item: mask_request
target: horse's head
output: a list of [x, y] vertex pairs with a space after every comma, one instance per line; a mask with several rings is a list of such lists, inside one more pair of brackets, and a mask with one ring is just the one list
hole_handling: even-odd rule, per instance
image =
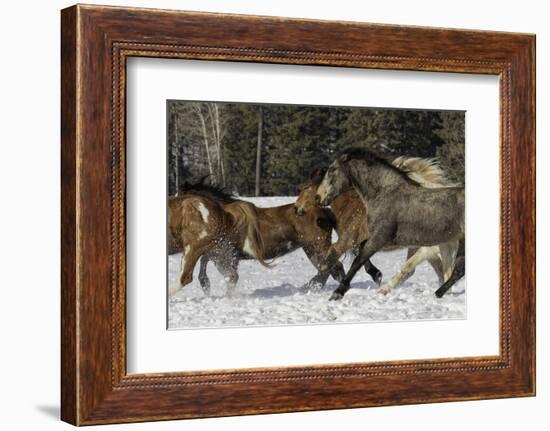
[[315, 198], [316, 201], [319, 205], [324, 206], [328, 205], [333, 201], [335, 197], [352, 188], [346, 166], [349, 161], [349, 156], [345, 153], [333, 161], [327, 170], [325, 175], [318, 188]]
[[322, 208], [317, 206], [313, 208], [300, 217], [300, 222], [296, 224], [296, 230], [301, 244], [304, 249], [310, 255], [320, 258], [326, 255], [331, 246], [332, 233], [336, 226], [337, 221], [332, 211], [328, 208]]
[[316, 194], [318, 186], [309, 181], [303, 185], [294, 205], [295, 213], [300, 216], [301, 216], [314, 209], [319, 207], [319, 206], [315, 199]]
[[317, 191], [318, 186], [322, 179], [324, 175], [325, 170], [318, 167], [312, 174], [309, 180], [305, 183], [303, 185], [300, 192], [294, 205], [295, 211], [296, 214], [301, 216], [314, 209], [319, 208], [319, 204], [317, 203], [315, 198]]

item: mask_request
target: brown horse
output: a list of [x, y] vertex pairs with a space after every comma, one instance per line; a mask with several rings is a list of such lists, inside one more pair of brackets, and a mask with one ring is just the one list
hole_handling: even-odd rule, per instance
[[[170, 291], [171, 295], [187, 284], [191, 282], [193, 269], [199, 257], [202, 256], [199, 278], [203, 290], [208, 294], [210, 285], [206, 272], [207, 263], [212, 260], [228, 284], [228, 292], [232, 291], [238, 279], [238, 261], [245, 259], [255, 259], [266, 266], [270, 265], [265, 261], [274, 259], [301, 247], [315, 267], [319, 268], [331, 245], [333, 222], [330, 211], [319, 207], [312, 211], [305, 217], [296, 215], [293, 204], [267, 208], [259, 208], [249, 202], [235, 199], [216, 187], [207, 185], [203, 181], [169, 200], [168, 216], [169, 230], [173, 250], [183, 250], [180, 286], [172, 287]], [[344, 272], [342, 265], [336, 265], [329, 271], [321, 271], [308, 283], [308, 287], [324, 285], [330, 273], [337, 281], [342, 279]]]
[[[337, 241], [332, 245], [327, 254], [324, 264], [330, 267], [335, 264], [343, 254], [350, 251], [356, 255], [362, 242], [368, 239], [368, 230], [366, 221], [367, 215], [366, 209], [362, 202], [359, 198], [355, 191], [351, 190], [336, 197], [330, 205], [336, 219], [335, 229], [338, 235]], [[298, 215], [302, 216], [307, 214], [311, 211], [315, 211], [319, 206], [315, 199], [317, 188], [324, 176], [324, 170], [316, 169], [312, 175], [309, 181], [303, 185], [295, 203], [295, 211]], [[369, 260], [364, 266], [365, 270], [377, 284], [381, 284], [382, 274]]]
[[[350, 251], [356, 256], [361, 244], [369, 238], [369, 233], [367, 223], [367, 208], [355, 190], [349, 190], [335, 197], [330, 206], [334, 213], [336, 220], [335, 229], [338, 235], [338, 240], [333, 244], [326, 257], [324, 264], [329, 266], [335, 264], [343, 254]], [[426, 188], [438, 188], [456, 186], [447, 180], [444, 173], [434, 159], [401, 156], [392, 161], [393, 165], [404, 172], [412, 179]], [[295, 203], [296, 214], [303, 215], [320, 206], [315, 197], [319, 185], [323, 179], [325, 171], [318, 168], [312, 175], [309, 181], [304, 184]], [[446, 250], [442, 250], [439, 255], [427, 259], [438, 276], [440, 285], [451, 275]], [[382, 279], [382, 273], [368, 259], [364, 265], [365, 270], [379, 286]], [[408, 251], [407, 260], [414, 254], [418, 248], [412, 246]], [[414, 270], [405, 275], [401, 282], [414, 274]]]

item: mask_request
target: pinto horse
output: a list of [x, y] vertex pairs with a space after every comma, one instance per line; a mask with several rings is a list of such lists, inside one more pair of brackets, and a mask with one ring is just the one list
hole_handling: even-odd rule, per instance
[[168, 219], [170, 238], [173, 248], [183, 250], [180, 285], [170, 288], [170, 295], [176, 293], [179, 289], [192, 281], [193, 268], [201, 256], [199, 279], [203, 291], [208, 294], [211, 286], [206, 273], [208, 261], [213, 261], [216, 267], [224, 277], [228, 285], [228, 293], [232, 291], [238, 280], [238, 262], [244, 259], [255, 259], [265, 266], [270, 266], [268, 261], [302, 248], [311, 262], [318, 270], [318, 274], [308, 283], [308, 287], [324, 285], [331, 274], [338, 281], [343, 279], [345, 273], [341, 264], [326, 270], [319, 270], [330, 247], [333, 224], [333, 217], [330, 211], [320, 207], [303, 217], [296, 215], [293, 204], [267, 208], [260, 208], [249, 202], [236, 199], [215, 186], [208, 185], [201, 181], [169, 200]]

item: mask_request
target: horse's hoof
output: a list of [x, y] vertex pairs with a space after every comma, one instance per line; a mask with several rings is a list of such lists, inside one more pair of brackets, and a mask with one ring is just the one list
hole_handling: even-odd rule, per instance
[[179, 285], [173, 285], [169, 287], [168, 292], [168, 298], [172, 300], [176, 293], [178, 293], [181, 288]]
[[302, 293], [306, 294], [312, 292], [316, 292], [320, 291], [323, 287], [323, 285], [319, 283], [310, 283], [308, 282], [300, 287], [299, 289]]
[[381, 286], [382, 282], [382, 277], [383, 277], [382, 273], [378, 273], [375, 278], [374, 281], [375, 282], [377, 286]]
[[438, 298], [442, 298], [444, 296], [444, 292], [440, 292], [438, 289], [435, 293], [435, 296]]
[[329, 299], [329, 301], [338, 301], [342, 299], [344, 295], [344, 294], [337, 291], [335, 291], [331, 296]]
[[386, 288], [381, 288], [379, 291], [379, 293], [383, 295], [387, 295], [390, 291], [390, 289]]

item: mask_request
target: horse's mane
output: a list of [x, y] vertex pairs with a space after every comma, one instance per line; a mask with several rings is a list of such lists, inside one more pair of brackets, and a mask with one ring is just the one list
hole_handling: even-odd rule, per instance
[[309, 182], [316, 186], [319, 186], [322, 181], [327, 169], [325, 168], [317, 168], [311, 173], [310, 177]]
[[225, 203], [229, 203], [236, 202], [238, 199], [228, 193], [223, 187], [207, 182], [208, 176], [207, 174], [195, 182], [185, 182], [178, 191], [177, 195], [188, 194], [188, 193], [201, 195]]
[[345, 156], [347, 160], [363, 160], [369, 163], [376, 163], [384, 165], [403, 174], [406, 174], [395, 166], [392, 161], [369, 149], [364, 147], [352, 147], [342, 151], [339, 156], [339, 158]]
[[382, 164], [397, 172], [404, 178], [416, 184], [426, 188], [430, 188], [451, 187], [458, 186], [458, 184], [450, 182], [446, 177], [436, 158], [427, 158], [400, 156], [392, 160], [382, 156], [366, 148], [357, 147], [353, 147], [343, 151], [340, 156], [345, 155], [348, 160], [356, 159]]

